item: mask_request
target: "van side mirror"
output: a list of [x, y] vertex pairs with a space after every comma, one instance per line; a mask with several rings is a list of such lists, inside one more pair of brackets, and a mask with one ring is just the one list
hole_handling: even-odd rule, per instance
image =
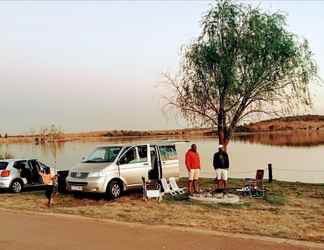
[[87, 157], [83, 156], [82, 155], [81, 160], [82, 162], [87, 160]]

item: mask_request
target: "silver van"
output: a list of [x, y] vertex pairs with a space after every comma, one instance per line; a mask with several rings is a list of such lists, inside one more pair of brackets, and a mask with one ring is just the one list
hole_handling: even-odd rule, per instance
[[93, 152], [77, 166], [71, 169], [66, 180], [67, 190], [74, 192], [85, 192], [106, 193], [111, 198], [118, 198], [122, 192], [128, 189], [141, 187], [143, 177], [147, 180], [158, 180], [164, 177], [179, 177], [179, 161], [177, 157], [176, 147], [174, 143], [152, 143], [148, 144], [122, 145], [111, 145], [97, 146]]

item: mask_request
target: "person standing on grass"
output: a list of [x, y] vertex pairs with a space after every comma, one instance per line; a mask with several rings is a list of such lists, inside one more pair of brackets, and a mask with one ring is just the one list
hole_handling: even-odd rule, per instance
[[51, 173], [51, 172], [50, 168], [46, 168], [44, 173], [43, 174], [40, 170], [39, 173], [42, 178], [44, 184], [47, 185], [45, 192], [45, 195], [48, 200], [48, 207], [51, 207], [52, 203], [53, 205], [53, 200], [58, 191], [58, 189], [57, 176]]
[[199, 183], [198, 183], [200, 171], [200, 159], [199, 154], [197, 151], [197, 146], [196, 144], [192, 144], [190, 149], [187, 152], [185, 156], [185, 164], [188, 171], [188, 191], [191, 195], [193, 192], [198, 193], [199, 191]]
[[[221, 185], [223, 189], [226, 190], [227, 183], [228, 177], [229, 162], [229, 158], [227, 153], [224, 149], [223, 145], [219, 145], [218, 148], [218, 152], [215, 153], [213, 159], [213, 165], [216, 172], [216, 179], [217, 189], [219, 189]], [[223, 183], [222, 184], [222, 185], [219, 184]]]

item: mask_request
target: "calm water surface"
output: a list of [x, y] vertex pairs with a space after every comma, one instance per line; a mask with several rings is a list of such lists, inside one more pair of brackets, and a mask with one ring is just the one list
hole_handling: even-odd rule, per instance
[[[256, 143], [252, 143], [248, 140], [237, 140], [230, 143], [228, 150], [230, 161], [230, 177], [253, 177], [257, 169], [261, 168], [267, 170], [267, 163], [273, 163], [273, 172], [274, 178], [280, 180], [295, 181], [311, 183], [324, 183], [324, 145], [308, 146], [288, 146], [268, 145]], [[0, 145], [0, 152], [7, 152], [11, 154], [16, 158], [37, 158], [50, 165], [62, 170], [69, 169], [77, 164], [81, 160], [82, 156], [86, 156], [93, 150], [96, 145], [115, 143], [119, 141], [111, 141], [106, 143], [100, 142], [69, 142], [57, 144], [33, 145], [35, 144], [8, 144]], [[188, 143], [181, 143], [177, 145], [177, 149], [180, 161], [181, 171], [181, 176], [186, 176], [186, 170], [184, 166], [184, 156], [191, 143], [196, 143], [201, 156], [202, 166], [202, 177], [214, 177], [214, 171], [212, 165], [212, 158], [218, 143], [216, 139], [201, 138], [203, 139], [193, 139]]]

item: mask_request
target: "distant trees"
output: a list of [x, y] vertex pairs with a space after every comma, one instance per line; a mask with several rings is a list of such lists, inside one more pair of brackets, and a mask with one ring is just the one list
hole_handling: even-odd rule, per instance
[[64, 133], [62, 128], [56, 126], [56, 125], [53, 124], [48, 127], [44, 127], [40, 129], [40, 130], [35, 136], [35, 142], [38, 143], [53, 142], [62, 137], [63, 133]]
[[0, 153], [0, 160], [7, 159], [12, 159], [15, 157], [13, 155], [7, 152], [3, 153]]
[[215, 126], [218, 131], [219, 143], [227, 145], [235, 128], [247, 118], [255, 119], [257, 114], [264, 114], [272, 116], [277, 116], [295, 111], [301, 111], [311, 107], [311, 99], [309, 89], [310, 83], [317, 79], [317, 66], [315, 62], [307, 40], [300, 41], [297, 36], [287, 30], [286, 16], [278, 12], [274, 13], [269, 13], [249, 5], [242, 5], [230, 0], [219, 0], [202, 19], [202, 30], [200, 36], [191, 43], [183, 48], [181, 68], [178, 76], [166, 75], [167, 81], [173, 90], [174, 95], [167, 98], [168, 104], [176, 107], [185, 119], [192, 123]]
[[[30, 129], [29, 135], [28, 136], [24, 135], [19, 135], [13, 136], [16, 141], [17, 141], [18, 136], [21, 140], [26, 137], [30, 137], [34, 138], [36, 144], [37, 143], [54, 142], [63, 137], [64, 132], [62, 128], [57, 126], [54, 124], [51, 125], [46, 127], [44, 127], [40, 128], [38, 132], [34, 129]], [[8, 138], [8, 134], [6, 132], [3, 137], [2, 136], [0, 133], [0, 138], [5, 138], [4, 139]]]

